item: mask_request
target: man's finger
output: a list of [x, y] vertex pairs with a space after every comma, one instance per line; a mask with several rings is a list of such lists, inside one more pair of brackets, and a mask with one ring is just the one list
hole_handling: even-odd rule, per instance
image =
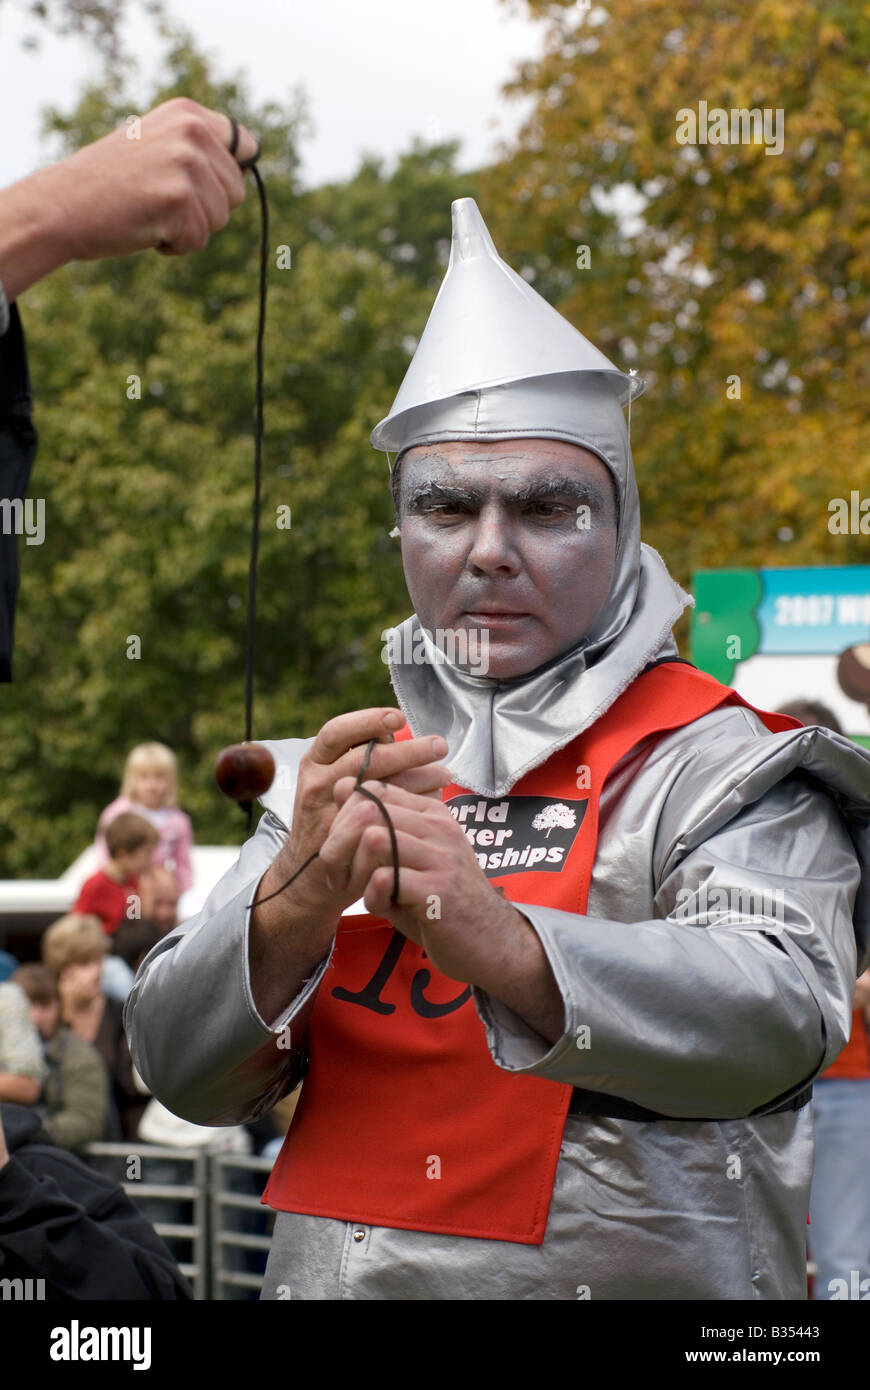
[[238, 164], [235, 156], [227, 157], [229, 152], [222, 137], [218, 137], [209, 127], [209, 134], [214, 136], [215, 146], [215, 157], [211, 160], [213, 174], [219, 180], [224, 190], [231, 209], [239, 206], [245, 197], [245, 172]]
[[212, 235], [226, 225], [231, 209], [224, 184], [211, 163], [204, 164], [196, 183], [196, 204], [191, 206], [187, 226], [171, 241], [172, 249], [186, 251], [203, 249]]
[[[449, 746], [440, 734], [388, 744], [379, 745], [372, 750], [366, 770], [366, 776], [375, 779], [385, 779], [411, 769], [437, 762], [446, 755]], [[344, 755], [333, 765], [338, 776], [357, 775], [363, 767], [366, 756], [366, 748], [354, 748]]]
[[[321, 850], [321, 857], [331, 891], [343, 892], [353, 883], [359, 896], [378, 867], [392, 867], [392, 843], [386, 827], [366, 825], [359, 827], [347, 822], [337, 833], [334, 828]], [[396, 826], [396, 835], [400, 866], [432, 872], [432, 854], [429, 842]]]
[[[391, 866], [379, 866], [373, 873], [362, 897], [368, 912], [373, 916], [389, 919], [391, 913], [395, 911], [392, 901], [393, 880]], [[421, 904], [425, 905], [431, 894], [431, 870], [420, 871], [403, 865], [400, 870], [398, 904], [412, 909]], [[406, 927], [404, 934], [411, 940], [416, 939]]]
[[365, 744], [373, 738], [383, 741], [392, 741], [393, 735], [405, 724], [405, 718], [399, 709], [388, 707], [377, 707], [337, 716], [330, 720], [320, 729], [308, 754], [310, 761], [329, 766], [350, 750]]
[[[231, 119], [226, 113], [211, 110], [206, 107], [206, 114], [221, 144], [229, 152], [232, 141], [233, 128]], [[244, 126], [238, 123], [238, 142], [233, 157], [238, 163], [242, 163], [253, 158], [259, 147], [258, 141]]]
[[[347, 797], [340, 814], [335, 818], [327, 841], [341, 842], [343, 846], [351, 842], [354, 837], [361, 838], [366, 829], [372, 827], [383, 830], [385, 837], [390, 835], [380, 809], [366, 798], [356, 797], [351, 808], [346, 809]], [[431, 809], [428, 799], [421, 798], [414, 809], [391, 807], [390, 816], [394, 829], [428, 846], [431, 839], [432, 825], [424, 813]], [[347, 791], [347, 781], [339, 784], [343, 791]], [[355, 789], [351, 787], [349, 791], [352, 796]]]
[[390, 778], [390, 785], [399, 786], [411, 793], [441, 801], [443, 789], [451, 784], [451, 774], [444, 763], [431, 763], [422, 767], [409, 769], [396, 774]]
[[326, 873], [328, 888], [333, 892], [342, 892], [347, 888], [352, 878], [362, 836], [368, 827], [375, 824], [374, 816], [380, 816], [376, 807], [364, 798], [355, 798], [353, 804], [342, 809], [335, 818], [327, 836], [320, 848], [319, 855], [320, 863]]

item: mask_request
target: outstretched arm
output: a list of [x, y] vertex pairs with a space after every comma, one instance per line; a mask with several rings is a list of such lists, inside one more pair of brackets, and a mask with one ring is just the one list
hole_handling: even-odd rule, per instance
[[124, 126], [57, 163], [43, 168], [0, 192], [0, 278], [8, 304], [37, 281], [69, 261], [121, 256], [163, 244], [172, 255], [203, 249], [212, 234], [226, 225], [231, 211], [244, 198], [244, 175], [237, 161], [254, 155], [257, 141], [242, 129], [236, 157], [228, 153], [231, 128], [228, 118], [186, 98], [174, 98], [146, 114], [136, 126]]

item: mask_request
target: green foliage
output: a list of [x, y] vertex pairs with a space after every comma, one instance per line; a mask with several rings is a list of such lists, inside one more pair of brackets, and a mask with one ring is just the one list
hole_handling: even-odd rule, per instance
[[419, 286], [437, 292], [446, 267], [450, 244], [449, 204], [455, 199], [474, 194], [476, 179], [455, 173], [453, 166], [459, 147], [458, 140], [428, 147], [414, 139], [410, 152], [399, 157], [394, 173], [385, 175], [383, 161], [375, 156], [365, 157], [357, 174], [344, 185], [328, 184], [313, 192], [310, 199], [311, 225], [328, 245], [336, 241], [350, 245], [367, 247], [412, 277]]
[[[829, 534], [827, 500], [868, 486], [870, 359], [870, 149], [864, 136], [870, 111], [867, 81], [870, 41], [865, 7], [847, 1], [703, 0], [678, 8], [664, 0], [606, 0], [585, 15], [580, 5], [528, 0], [529, 10], [548, 24], [543, 57], [521, 68], [511, 90], [532, 99], [533, 109], [509, 159], [481, 175], [481, 205], [500, 251], [511, 264], [528, 263], [537, 288], [620, 367], [636, 367], [650, 388], [632, 410], [632, 434], [645, 534], [684, 585], [696, 567], [866, 563], [866, 539]], [[763, 143], [681, 145], [676, 138], [678, 111], [708, 107], [783, 110], [783, 153], [767, 155]], [[641, 230], [627, 235], [607, 200], [629, 189], [647, 198]], [[575, 247], [585, 243], [591, 248], [591, 268], [577, 269]], [[740, 399], [725, 394], [731, 376], [740, 377]]]

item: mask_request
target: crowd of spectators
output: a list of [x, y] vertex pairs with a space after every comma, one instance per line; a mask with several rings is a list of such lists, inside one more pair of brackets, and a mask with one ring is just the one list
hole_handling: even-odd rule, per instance
[[119, 795], [100, 815], [95, 834], [96, 871], [84, 881], [71, 911], [47, 928], [40, 941], [41, 963], [18, 964], [7, 954], [0, 968], [0, 1099], [35, 1107], [46, 1135], [76, 1153], [95, 1141], [135, 1141], [149, 1099], [133, 1067], [123, 1027], [122, 1010], [139, 964], [160, 938], [177, 925], [179, 895], [192, 881], [190, 851], [194, 839], [190, 819], [177, 805], [177, 769], [174, 753], [162, 744], [151, 742], [134, 747], [126, 761]]
[[[147, 743], [134, 748], [126, 762], [120, 795], [100, 815], [95, 838], [96, 870], [82, 885], [71, 911], [47, 928], [40, 939], [41, 960], [22, 963], [0, 950], [0, 1216], [0, 1267], [5, 1278], [19, 1265], [26, 1273], [35, 1230], [32, 1221], [26, 1241], [20, 1229], [7, 1229], [6, 1214], [35, 1210], [49, 1191], [85, 1222], [88, 1242], [96, 1238], [91, 1217], [80, 1215], [92, 1198], [100, 1210], [107, 1209], [106, 1185], [113, 1189], [111, 1206], [122, 1228], [142, 1231], [142, 1218], [123, 1197], [124, 1165], [114, 1160], [83, 1159], [92, 1142], [127, 1143], [134, 1154], [140, 1145], [249, 1154], [276, 1153], [295, 1106], [295, 1097], [255, 1124], [217, 1130], [187, 1123], [151, 1097], [133, 1066], [123, 1027], [122, 1010], [139, 965], [157, 942], [177, 925], [179, 897], [192, 883], [192, 825], [178, 805], [175, 757], [163, 744]], [[105, 1297], [190, 1297], [190, 1289], [174, 1265], [191, 1254], [188, 1241], [151, 1242], [152, 1231], [137, 1254], [124, 1247], [135, 1263], [149, 1266], [137, 1293], [138, 1272], [117, 1286], [132, 1290], [125, 1295], [110, 1290]], [[97, 1288], [78, 1264], [69, 1245], [67, 1277], [53, 1264], [55, 1297], [96, 1297]], [[140, 1175], [144, 1182], [178, 1183], [181, 1175], [171, 1160], [145, 1157]], [[184, 1207], [170, 1198], [143, 1206], [150, 1223], [188, 1220]], [[161, 1292], [144, 1293], [146, 1283]]]

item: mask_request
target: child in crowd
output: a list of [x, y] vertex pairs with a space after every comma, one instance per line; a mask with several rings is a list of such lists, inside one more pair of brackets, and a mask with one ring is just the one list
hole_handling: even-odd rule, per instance
[[47, 1073], [40, 1106], [45, 1131], [56, 1144], [73, 1151], [80, 1151], [85, 1145], [105, 1138], [109, 1104], [108, 1075], [103, 1059], [93, 1046], [76, 1036], [60, 1017], [61, 1008], [57, 977], [46, 965], [30, 963], [20, 967], [12, 978], [29, 1000], [31, 1021], [41, 1036]]
[[[141, 898], [138, 879], [149, 865], [158, 842], [158, 833], [149, 821], [132, 813], [122, 813], [113, 819], [106, 828], [106, 842], [110, 856], [107, 864], [84, 882], [72, 911], [98, 916], [107, 934], [112, 935], [120, 923], [129, 917], [141, 917]], [[135, 910], [128, 913], [131, 898], [135, 899]]]
[[169, 748], [159, 742], [146, 742], [135, 747], [127, 757], [119, 797], [105, 808], [99, 819], [95, 842], [102, 864], [109, 858], [105, 833], [112, 820], [122, 812], [134, 812], [150, 821], [160, 837], [153, 862], [174, 872], [177, 878], [180, 895], [192, 886], [193, 878], [190, 853], [193, 842], [191, 819], [177, 806], [177, 765], [175, 757]]
[[106, 1064], [110, 1081], [108, 1134], [112, 1141], [135, 1139], [139, 1120], [146, 1104], [134, 1080], [132, 1063], [123, 1027], [123, 1006], [120, 1001], [107, 997], [102, 988], [101, 977], [103, 958], [110, 950], [110, 942], [96, 917], [72, 913], [56, 921], [44, 934], [41, 941], [42, 959], [58, 978], [62, 1018], [76, 1036], [93, 1045]]

